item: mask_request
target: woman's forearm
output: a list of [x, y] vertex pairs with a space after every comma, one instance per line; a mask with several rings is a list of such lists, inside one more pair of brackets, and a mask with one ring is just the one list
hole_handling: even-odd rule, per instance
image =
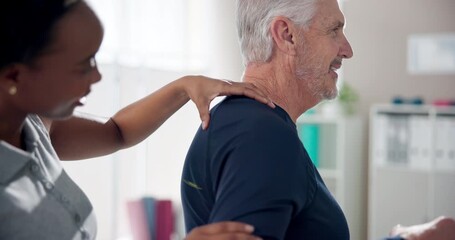
[[186, 78], [185, 76], [166, 85], [157, 91], [140, 100], [129, 105], [119, 111], [112, 117], [112, 121], [117, 125], [122, 148], [126, 148], [134, 145], [142, 141], [155, 131], [171, 116], [186, 103], [189, 101], [189, 97], [185, 90]]

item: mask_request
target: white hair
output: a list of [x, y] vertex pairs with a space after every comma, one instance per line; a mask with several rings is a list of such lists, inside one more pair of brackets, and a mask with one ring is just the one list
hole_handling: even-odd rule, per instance
[[271, 56], [273, 48], [273, 40], [270, 33], [270, 24], [273, 19], [278, 16], [283, 16], [288, 18], [295, 23], [307, 28], [315, 13], [317, 0], [237, 0], [237, 9], [236, 13], [237, 27], [241, 50], [243, 58], [243, 63], [246, 65], [252, 62], [267, 62]]

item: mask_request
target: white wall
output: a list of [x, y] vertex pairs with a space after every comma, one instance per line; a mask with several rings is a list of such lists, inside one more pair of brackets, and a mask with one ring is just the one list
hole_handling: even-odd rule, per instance
[[407, 43], [407, 37], [411, 34], [455, 32], [455, 0], [436, 0], [432, 1], [424, 0], [346, 0], [344, 4], [344, 13], [347, 21], [346, 34], [354, 50], [354, 57], [350, 60], [345, 61], [344, 68], [344, 79], [359, 91], [361, 100], [360, 106], [362, 113], [366, 114], [371, 104], [389, 102], [392, 97], [399, 95], [406, 97], [420, 96], [429, 102], [439, 98], [455, 98], [455, 75], [425, 75], [419, 76], [411, 75], [406, 71]]
[[211, 51], [209, 56], [211, 65], [209, 71], [210, 76], [232, 80], [239, 82], [244, 68], [242, 62], [235, 21], [235, 0], [217, 0], [215, 1], [209, 1], [211, 11], [210, 18], [214, 20], [210, 21], [209, 31], [211, 39], [210, 44]]
[[[455, 32], [455, 0], [437, 0], [431, 1], [423, 0], [347, 0], [343, 4], [343, 11], [345, 15], [347, 24], [345, 31], [354, 51], [354, 58], [344, 61], [344, 80], [348, 82], [359, 92], [360, 97], [359, 112], [367, 119], [370, 106], [376, 103], [388, 103], [394, 96], [410, 97], [422, 97], [429, 103], [438, 98], [455, 98], [455, 75], [424, 75], [418, 76], [409, 74], [406, 69], [407, 47], [407, 37], [412, 34]], [[368, 160], [368, 144], [366, 143], [364, 160]], [[368, 125], [364, 131], [367, 135]], [[367, 171], [367, 163], [364, 171]], [[391, 223], [392, 226], [398, 223]]]

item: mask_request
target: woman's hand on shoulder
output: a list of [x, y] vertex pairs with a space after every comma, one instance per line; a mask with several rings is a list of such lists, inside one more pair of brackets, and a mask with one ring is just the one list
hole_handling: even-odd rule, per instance
[[275, 106], [269, 98], [259, 89], [253, 84], [249, 83], [237, 82], [225, 80], [219, 80], [202, 76], [186, 76], [178, 80], [183, 83], [185, 91], [189, 97], [196, 105], [200, 114], [203, 129], [207, 129], [210, 120], [209, 109], [210, 103], [215, 97], [219, 96], [242, 95], [249, 97], [268, 105], [273, 108]]
[[215, 223], [201, 226], [193, 229], [187, 236], [184, 240], [261, 240], [261, 238], [252, 235], [254, 228], [251, 226], [246, 224], [234, 222], [218, 222], [220, 223]]

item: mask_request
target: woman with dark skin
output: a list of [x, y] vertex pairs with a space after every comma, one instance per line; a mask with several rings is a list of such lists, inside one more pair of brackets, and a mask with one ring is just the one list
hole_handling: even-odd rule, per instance
[[[154, 132], [157, 128], [190, 99], [194, 101], [200, 113], [203, 128], [207, 128], [209, 123], [209, 102], [218, 95], [246, 95], [273, 107], [272, 103], [254, 85], [222, 81], [199, 76], [187, 76], [174, 81], [148, 96], [120, 110], [105, 123], [73, 115], [74, 109], [83, 105], [92, 85], [102, 79], [94, 59], [103, 38], [103, 30], [98, 18], [84, 1], [65, 0], [15, 0], [0, 2], [0, 110], [0, 239], [96, 239], [96, 222], [91, 204], [85, 195], [68, 176], [58, 161], [90, 158], [108, 154], [137, 144]], [[223, 222], [200, 227], [189, 233], [186, 239], [258, 239], [251, 235], [253, 228], [245, 223]]]

